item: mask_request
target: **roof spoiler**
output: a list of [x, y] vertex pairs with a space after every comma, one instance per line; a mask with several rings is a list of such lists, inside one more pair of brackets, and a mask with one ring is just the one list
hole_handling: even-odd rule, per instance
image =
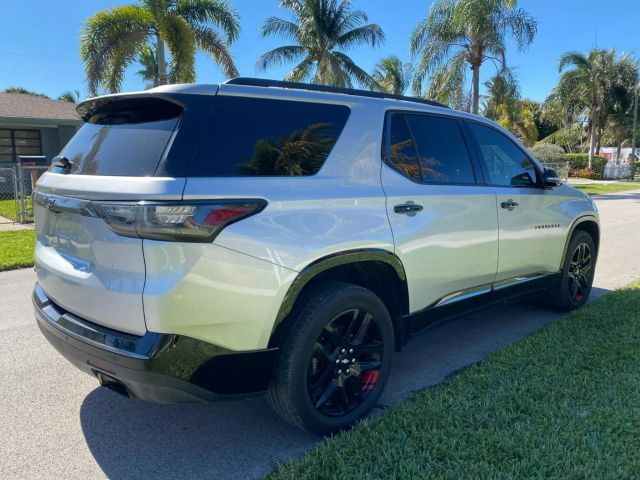
[[215, 95], [219, 89], [219, 85], [215, 84], [171, 84], [157, 87], [149, 90], [141, 91], [118, 93], [89, 98], [78, 104], [76, 110], [82, 119], [86, 121], [92, 116], [95, 111], [109, 104], [125, 100], [139, 98], [159, 98], [176, 104], [185, 107], [177, 95], [184, 94]]

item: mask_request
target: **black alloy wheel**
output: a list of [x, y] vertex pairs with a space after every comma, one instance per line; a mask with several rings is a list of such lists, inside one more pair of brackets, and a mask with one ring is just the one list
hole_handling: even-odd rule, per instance
[[591, 274], [593, 267], [591, 249], [587, 242], [578, 244], [573, 253], [570, 263], [568, 273], [569, 285], [569, 293], [573, 301], [578, 302], [582, 301], [589, 294], [591, 287]]
[[376, 404], [389, 376], [395, 343], [393, 325], [388, 310], [378, 296], [368, 289], [349, 283], [334, 281], [316, 286], [305, 294], [292, 313], [294, 321], [280, 348], [278, 363], [267, 396], [270, 405], [286, 421], [307, 431], [323, 435], [347, 429], [355, 422], [367, 415]]
[[382, 335], [373, 315], [364, 309], [356, 308], [341, 312], [327, 324], [314, 345], [309, 363], [307, 382], [310, 397], [317, 410], [326, 416], [342, 416], [352, 411], [362, 404], [374, 389], [380, 374], [384, 352]]
[[562, 268], [551, 290], [550, 300], [553, 307], [567, 311], [581, 307], [586, 303], [591, 292], [597, 258], [597, 251], [593, 239], [587, 232], [578, 230], [573, 235], [567, 247], [566, 254]]

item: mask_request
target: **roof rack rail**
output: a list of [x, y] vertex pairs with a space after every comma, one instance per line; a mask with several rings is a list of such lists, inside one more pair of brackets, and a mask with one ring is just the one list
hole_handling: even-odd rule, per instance
[[450, 107], [438, 102], [425, 99], [365, 90], [312, 84], [264, 79], [245, 77], [237, 77], [224, 82], [225, 84], [264, 87], [275, 87], [300, 90], [316, 91], [374, 98], [399, 100], [436, 106], [446, 108]]

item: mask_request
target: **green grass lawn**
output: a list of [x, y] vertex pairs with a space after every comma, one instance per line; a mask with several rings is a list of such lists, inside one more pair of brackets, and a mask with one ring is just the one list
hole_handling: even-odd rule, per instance
[[[14, 199], [9, 199], [5, 200], [0, 200], [0, 216], [16, 221], [16, 208]], [[26, 198], [26, 206], [28, 214], [32, 221], [33, 214], [31, 201], [31, 197]]]
[[620, 192], [628, 190], [636, 190], [640, 189], [640, 183], [624, 182], [611, 182], [613, 183], [599, 184], [586, 184], [572, 185], [573, 187], [578, 189], [589, 195], [596, 195], [606, 193], [611, 193]]
[[16, 221], [16, 216], [15, 199], [9, 199], [7, 200], [0, 200], [0, 216]]
[[0, 271], [9, 270], [32, 266], [34, 263], [34, 255], [35, 233], [33, 229], [0, 232]]
[[447, 479], [470, 478], [490, 479], [537, 478], [579, 479], [586, 478], [640, 478], [640, 294], [640, 281], [624, 289], [605, 296], [593, 305], [568, 315], [523, 340], [490, 355], [483, 361], [435, 387], [423, 391], [374, 419], [363, 422], [351, 431], [325, 441], [298, 460], [281, 466], [270, 475], [271, 479], [323, 479], [430, 478]]

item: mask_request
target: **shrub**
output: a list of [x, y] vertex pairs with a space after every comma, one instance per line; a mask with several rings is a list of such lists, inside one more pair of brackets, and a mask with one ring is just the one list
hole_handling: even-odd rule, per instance
[[539, 143], [531, 148], [531, 152], [543, 163], [549, 163], [561, 161], [561, 158], [565, 153], [563, 148], [557, 145], [551, 144], [543, 144]]
[[[588, 154], [576, 153], [568, 153], [570, 154], [565, 154], [558, 160], [563, 161], [568, 161], [570, 166], [570, 171], [569, 175], [573, 177], [578, 176], [576, 171], [581, 170], [588, 169]], [[595, 177], [593, 178], [602, 178], [604, 167], [607, 163], [607, 158], [599, 156], [594, 156], [592, 160], [592, 170], [594, 171]]]
[[571, 177], [575, 177], [591, 179], [596, 179], [599, 177], [596, 173], [593, 168], [589, 168], [588, 167], [584, 168], [574, 169], [570, 171], [570, 175]]

